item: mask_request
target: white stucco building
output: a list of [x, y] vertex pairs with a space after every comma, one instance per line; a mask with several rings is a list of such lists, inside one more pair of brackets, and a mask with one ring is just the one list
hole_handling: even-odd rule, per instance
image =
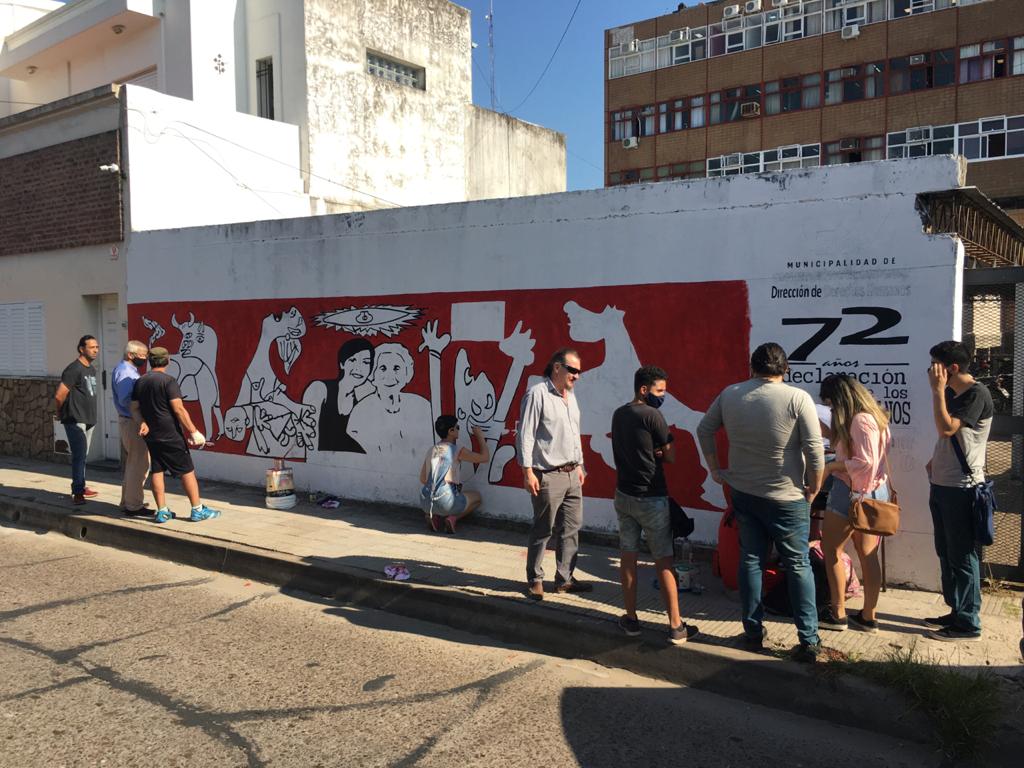
[[[471, 104], [470, 12], [446, 0], [75, 0], [0, 0], [0, 340], [0, 374], [0, 403], [20, 420], [12, 426], [0, 415], [0, 454], [29, 443], [28, 456], [50, 454], [49, 403], [55, 377], [74, 356], [76, 339], [87, 332], [101, 339], [104, 372], [115, 366], [127, 339], [126, 264], [132, 257], [133, 232], [563, 191], [566, 185], [564, 136]], [[118, 458], [116, 417], [106, 395], [99, 439], [94, 440], [92, 458]], [[169, 284], [168, 299], [183, 286]]]

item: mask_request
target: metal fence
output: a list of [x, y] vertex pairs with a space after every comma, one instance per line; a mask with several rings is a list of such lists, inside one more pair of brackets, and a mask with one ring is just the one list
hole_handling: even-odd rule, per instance
[[999, 509], [995, 522], [995, 542], [982, 550], [983, 575], [992, 579], [1024, 583], [1024, 514], [1024, 402], [1024, 267], [965, 270], [963, 320], [964, 340], [975, 348], [973, 371], [975, 378], [990, 390], [995, 408], [992, 432], [988, 445], [986, 475], [995, 482]]

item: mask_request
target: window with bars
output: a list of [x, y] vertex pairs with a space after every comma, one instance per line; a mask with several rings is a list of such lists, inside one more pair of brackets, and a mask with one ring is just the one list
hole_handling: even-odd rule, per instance
[[822, 165], [832, 165], [874, 161], [885, 159], [885, 139], [881, 136], [874, 136], [870, 137], [851, 137], [842, 139], [838, 141], [826, 143], [823, 148]]
[[406, 86], [425, 91], [425, 69], [405, 64], [376, 53], [367, 52], [367, 70], [368, 74]]
[[1005, 77], [1009, 72], [1007, 44], [1007, 40], [996, 40], [977, 44], [960, 47], [960, 83], [969, 83]]
[[879, 97], [884, 95], [884, 82], [885, 62], [876, 62], [867, 64], [847, 67], [828, 71], [826, 75], [825, 94], [825, 105], [831, 105]]
[[889, 72], [890, 94], [894, 94], [953, 85], [956, 81], [955, 49], [948, 49], [940, 51], [929, 52], [889, 59]]
[[273, 72], [273, 61], [271, 57], [256, 60], [256, 76], [257, 116], [263, 118], [272, 120], [275, 118], [274, 103]]

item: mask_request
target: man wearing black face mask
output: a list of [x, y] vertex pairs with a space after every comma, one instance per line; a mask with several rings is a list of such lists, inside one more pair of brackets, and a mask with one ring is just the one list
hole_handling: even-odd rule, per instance
[[658, 411], [665, 399], [667, 374], [657, 366], [644, 366], [636, 371], [634, 378], [634, 399], [614, 412], [611, 426], [612, 444], [617, 473], [617, 483], [614, 504], [618, 519], [620, 536], [620, 570], [626, 614], [619, 619], [619, 627], [629, 636], [639, 636], [640, 627], [636, 612], [637, 598], [636, 573], [641, 530], [646, 533], [648, 544], [657, 569], [661, 592], [669, 618], [669, 641], [674, 644], [683, 644], [697, 630], [683, 623], [679, 613], [677, 587], [673, 572], [673, 547], [669, 499], [662, 463], [675, 460], [673, 437], [663, 416]]
[[150, 470], [150, 458], [146, 444], [139, 434], [139, 425], [131, 415], [130, 404], [134, 386], [140, 375], [140, 369], [146, 365], [148, 351], [146, 345], [133, 339], [126, 346], [124, 358], [115, 368], [112, 375], [112, 388], [114, 404], [119, 416], [120, 437], [122, 449], [122, 462], [123, 477], [122, 482], [121, 511], [126, 515], [149, 515], [151, 511], [144, 502], [144, 486]]

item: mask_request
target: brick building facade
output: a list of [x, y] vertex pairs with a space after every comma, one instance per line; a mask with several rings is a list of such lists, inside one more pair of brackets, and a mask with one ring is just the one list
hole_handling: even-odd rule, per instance
[[605, 67], [606, 185], [779, 170], [785, 168], [933, 154], [964, 154], [968, 159], [968, 181], [1024, 223], [1024, 12], [1020, 0], [755, 0], [737, 3], [720, 0], [678, 9], [675, 13], [606, 31]]

